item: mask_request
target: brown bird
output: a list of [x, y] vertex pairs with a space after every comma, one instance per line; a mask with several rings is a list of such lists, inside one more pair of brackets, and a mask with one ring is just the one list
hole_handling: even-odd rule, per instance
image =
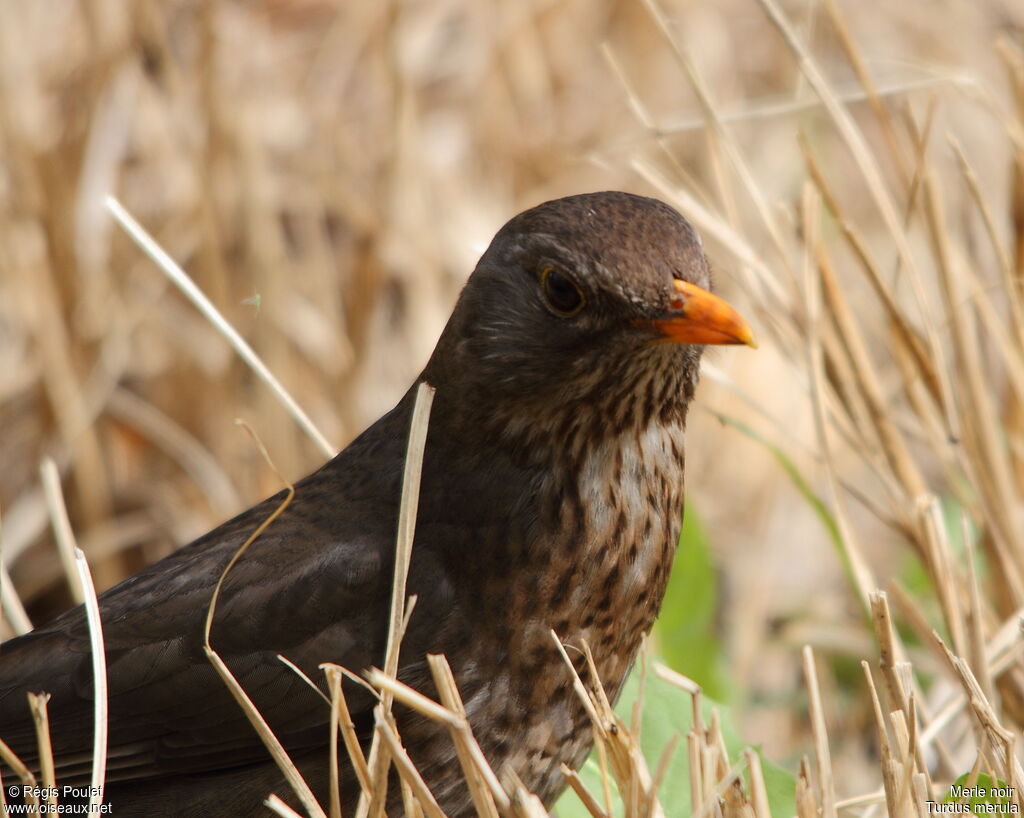
[[[608, 693], [616, 695], [659, 609], [682, 522], [684, 429], [703, 344], [753, 343], [750, 329], [733, 309], [709, 292], [710, 275], [698, 235], [686, 220], [662, 202], [615, 191], [553, 200], [518, 215], [499, 231], [470, 278], [421, 377], [437, 388], [428, 434], [408, 591], [418, 597], [402, 646], [399, 679], [434, 696], [425, 654], [446, 654], [480, 745], [495, 770], [507, 764], [549, 806], [565, 786], [559, 765], [580, 766], [591, 744], [591, 729], [548, 631], [553, 628], [568, 645], [589, 642]], [[405, 447], [417, 385], [399, 403], [327, 464], [297, 484], [294, 500], [232, 568], [221, 593], [211, 641], [290, 753], [322, 804], [327, 802], [329, 709], [276, 655], [283, 654], [315, 680], [324, 661], [359, 671], [383, 663]], [[204, 620], [215, 585], [231, 556], [282, 501], [279, 494], [245, 512], [100, 596], [109, 684], [109, 759], [106, 796], [117, 816], [235, 816], [255, 814], [271, 791], [295, 802], [281, 774], [202, 650]], [[80, 607], [0, 648], [0, 737], [32, 764], [37, 756], [25, 692], [47, 690], [58, 785], [87, 782], [92, 738], [92, 670], [86, 619]], [[395, 712], [403, 741], [448, 816], [471, 816], [474, 811], [447, 732], [399, 707]], [[374, 700], [364, 689], [345, 685], [357, 732], [370, 738]], [[343, 798], [359, 793], [353, 772], [342, 765]], [[401, 812], [395, 787], [390, 814]]]

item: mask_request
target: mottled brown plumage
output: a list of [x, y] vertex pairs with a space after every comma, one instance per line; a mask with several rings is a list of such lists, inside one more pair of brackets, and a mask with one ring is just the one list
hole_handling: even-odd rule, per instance
[[[424, 654], [446, 653], [483, 750], [496, 770], [507, 764], [549, 805], [563, 787], [559, 764], [580, 765], [591, 742], [588, 723], [548, 634], [552, 628], [571, 646], [589, 641], [606, 688], [617, 693], [662, 599], [682, 518], [685, 411], [695, 389], [702, 342], [750, 342], [749, 329], [724, 303], [705, 293], [710, 278], [697, 234], [676, 212], [658, 201], [621, 193], [597, 193], [548, 202], [509, 221], [480, 260], [422, 376], [437, 389], [429, 430], [408, 591], [419, 596], [403, 645], [400, 679], [433, 695]], [[328, 708], [276, 655], [281, 652], [314, 679], [322, 662], [335, 662], [358, 671], [383, 661], [404, 448], [416, 388], [324, 467], [297, 484], [294, 500], [231, 571], [221, 595], [211, 639], [326, 804]], [[273, 496], [101, 596], [110, 689], [110, 757], [107, 792], [117, 815], [249, 815], [271, 790], [293, 801], [289, 788], [202, 652], [203, 621], [214, 585], [231, 555], [281, 500]], [[86, 623], [80, 608], [0, 648], [0, 737], [29, 759], [35, 756], [24, 692], [48, 690], [59, 784], [87, 780], [91, 736], [92, 683]], [[409, 751], [450, 817], [473, 812], [447, 733], [399, 708], [398, 725]], [[364, 689], [345, 686], [360, 735], [371, 734], [373, 701]], [[345, 801], [359, 790], [347, 765], [341, 773]]]

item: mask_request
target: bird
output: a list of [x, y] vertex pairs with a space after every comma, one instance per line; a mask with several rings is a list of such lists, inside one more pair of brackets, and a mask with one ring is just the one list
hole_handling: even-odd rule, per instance
[[[550, 631], [569, 647], [590, 646], [601, 683], [615, 698], [661, 605], [683, 518], [684, 431], [705, 345], [755, 344], [751, 327], [732, 306], [711, 293], [711, 273], [698, 232], [682, 215], [661, 200], [609, 190], [554, 199], [522, 212], [503, 225], [477, 263], [421, 375], [395, 406], [322, 467], [294, 485], [294, 495], [284, 511], [255, 539], [224, 579], [212, 625], [211, 642], [290, 755], [321, 804], [328, 801], [330, 711], [323, 698], [277, 657], [282, 655], [325, 689], [319, 665], [330, 661], [358, 673], [384, 662], [405, 450], [416, 392], [423, 381], [436, 389], [427, 433], [407, 592], [417, 597], [402, 642], [398, 679], [434, 696], [426, 654], [446, 655], [482, 752], [495, 770], [510, 769], [548, 807], [566, 786], [561, 765], [579, 769], [591, 745], [593, 732]], [[104, 798], [117, 816], [232, 816], [256, 814], [272, 791], [299, 808], [288, 784], [203, 650], [204, 622], [217, 581], [241, 545], [283, 502], [278, 493], [99, 595], [108, 683], [108, 758]], [[88, 783], [93, 735], [93, 674], [86, 614], [80, 606], [0, 646], [0, 737], [31, 766], [38, 763], [26, 692], [47, 693], [57, 785]], [[442, 809], [452, 818], [475, 814], [448, 732], [400, 705], [394, 707], [401, 739]], [[344, 688], [356, 733], [368, 745], [373, 726], [374, 695], [346, 679]], [[346, 810], [360, 790], [353, 771], [343, 760], [339, 774]], [[391, 787], [388, 814], [401, 814], [400, 792]]]

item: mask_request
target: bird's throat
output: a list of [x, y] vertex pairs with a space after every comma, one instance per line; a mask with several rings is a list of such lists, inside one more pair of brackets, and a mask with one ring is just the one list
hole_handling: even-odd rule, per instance
[[[579, 766], [593, 739], [587, 717], [572, 686], [570, 673], [551, 640], [554, 631], [588, 685], [593, 683], [583, 661], [585, 644], [591, 650], [602, 686], [614, 701], [660, 608], [679, 533], [683, 498], [683, 426], [658, 423], [593, 447], [576, 468], [552, 470], [542, 488], [541, 534], [536, 538], [517, 580], [514, 609], [508, 609], [507, 659], [491, 687], [508, 687], [510, 699], [521, 701], [528, 718], [507, 725], [494, 739], [493, 747], [518, 746], [523, 749], [507, 757], [497, 753], [491, 762], [510, 763], [530, 789], [547, 801], [565, 784], [559, 771], [561, 763]], [[536, 682], [518, 689], [514, 680], [532, 679]]]
[[586, 639], [598, 656], [601, 647], [632, 652], [657, 615], [674, 552], [682, 517], [684, 449], [682, 424], [651, 422], [646, 427], [607, 439], [587, 451], [574, 472], [561, 477], [571, 489], [563, 493], [558, 532], [553, 545], [567, 560], [555, 559], [554, 573], [562, 569], [550, 605], [552, 612], [561, 610], [558, 624], [566, 625], [559, 634], [568, 639]]

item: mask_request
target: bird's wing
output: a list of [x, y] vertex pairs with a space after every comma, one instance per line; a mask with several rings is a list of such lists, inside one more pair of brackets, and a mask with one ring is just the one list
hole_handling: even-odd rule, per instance
[[[374, 486], [309, 479], [299, 484], [291, 505], [249, 548], [227, 577], [219, 601], [210, 641], [287, 749], [323, 745], [330, 710], [322, 697], [276, 657], [282, 654], [313, 679], [321, 680], [320, 662], [334, 662], [357, 672], [383, 661], [392, 573], [398, 478], [376, 476]], [[109, 713], [109, 781], [136, 779], [193, 770], [216, 770], [266, 759], [266, 750], [203, 651], [203, 626], [214, 587], [229, 559], [284, 498], [281, 494], [253, 508], [102, 595], [100, 601], [106, 645]], [[65, 783], [87, 772], [92, 740], [93, 682], [87, 623], [80, 606], [45, 627], [0, 646], [0, 738], [31, 759], [36, 741], [25, 698], [27, 691], [50, 692], [49, 715], [59, 780]], [[453, 611], [452, 590], [432, 553], [426, 549], [414, 557], [409, 583], [427, 610]], [[414, 617], [402, 649], [413, 664], [436, 648], [445, 623]], [[354, 720], [372, 725], [373, 698], [366, 690], [345, 684]], [[325, 466], [345, 472], [344, 463]]]

